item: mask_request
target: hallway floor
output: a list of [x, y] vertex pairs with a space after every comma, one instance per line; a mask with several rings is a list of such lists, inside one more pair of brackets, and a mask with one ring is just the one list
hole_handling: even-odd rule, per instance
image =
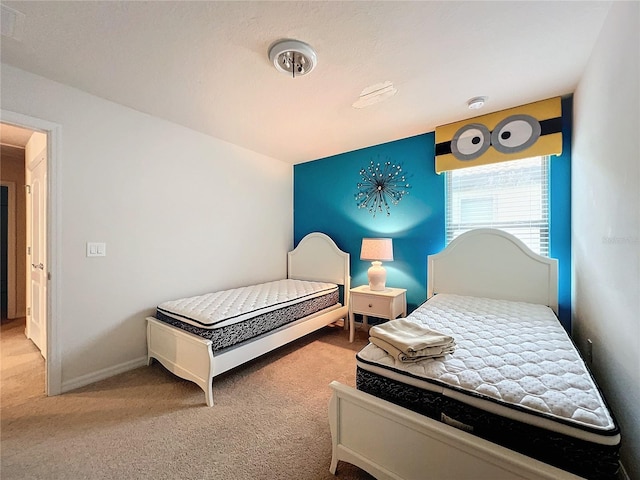
[[25, 335], [25, 317], [14, 319], [3, 319], [0, 328], [0, 408], [12, 405], [24, 403], [35, 397], [43, 397], [45, 393], [45, 361], [39, 350]]

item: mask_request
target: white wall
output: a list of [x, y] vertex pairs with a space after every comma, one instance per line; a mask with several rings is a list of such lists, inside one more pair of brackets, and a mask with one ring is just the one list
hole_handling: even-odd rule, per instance
[[[2, 64], [2, 109], [42, 119], [61, 125], [60, 175], [61, 269], [58, 324], [63, 388], [84, 383], [97, 373], [136, 362], [146, 356], [145, 319], [164, 300], [286, 276], [286, 253], [292, 246], [292, 166], [233, 145]], [[106, 242], [107, 257], [87, 258], [85, 254], [87, 241]]]
[[574, 119], [572, 165], [572, 246], [574, 258], [573, 333], [578, 345], [584, 353], [587, 337], [593, 341], [593, 372], [621, 425], [622, 435], [622, 461], [631, 478], [640, 478], [640, 337], [640, 182], [639, 113], [640, 107], [639, 58], [640, 4], [636, 2], [614, 2], [582, 79], [574, 95]]

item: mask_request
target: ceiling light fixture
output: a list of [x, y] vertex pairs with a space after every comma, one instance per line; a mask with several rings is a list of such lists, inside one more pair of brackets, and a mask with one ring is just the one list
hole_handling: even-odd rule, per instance
[[472, 98], [467, 102], [469, 110], [470, 109], [479, 109], [483, 107], [488, 97], [483, 96], [480, 96]]
[[357, 101], [352, 104], [353, 107], [360, 109], [380, 102], [393, 96], [398, 92], [391, 81], [386, 81], [386, 82], [373, 85], [364, 89], [361, 93]]
[[287, 74], [292, 75], [293, 78], [307, 74], [313, 70], [317, 63], [317, 54], [310, 45], [300, 41], [299, 40], [280, 40], [271, 45], [268, 51], [268, 55], [270, 60], [278, 71]]

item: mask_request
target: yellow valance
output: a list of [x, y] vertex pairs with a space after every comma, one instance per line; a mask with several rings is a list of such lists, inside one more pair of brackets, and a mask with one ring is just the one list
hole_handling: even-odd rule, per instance
[[435, 160], [436, 173], [450, 170], [544, 155], [558, 155], [562, 153], [562, 122], [561, 97], [557, 97], [493, 113], [438, 127], [435, 131], [436, 152]]

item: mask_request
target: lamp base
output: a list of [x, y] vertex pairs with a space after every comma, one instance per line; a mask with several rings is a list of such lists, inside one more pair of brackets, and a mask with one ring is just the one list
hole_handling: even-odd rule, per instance
[[385, 290], [386, 275], [386, 271], [384, 267], [382, 267], [382, 262], [378, 261], [373, 261], [371, 266], [368, 270], [368, 274], [369, 288], [373, 291], [381, 291]]

